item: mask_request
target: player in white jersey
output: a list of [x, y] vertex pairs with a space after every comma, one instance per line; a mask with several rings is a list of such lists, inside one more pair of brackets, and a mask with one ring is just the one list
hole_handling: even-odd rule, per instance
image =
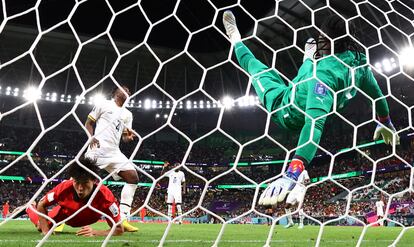
[[[383, 200], [384, 202], [384, 199], [382, 195], [381, 196], [381, 197], [379, 201], [376, 201], [375, 205], [376, 207], [377, 220], [381, 220], [384, 216], [384, 205], [385, 207]], [[384, 221], [379, 221], [379, 225], [383, 227]]]
[[115, 172], [112, 175], [115, 180], [121, 179], [126, 182], [121, 193], [120, 207], [121, 217], [123, 220], [123, 224], [125, 231], [132, 232], [139, 230], [126, 221], [129, 216], [134, 195], [137, 187], [138, 179], [138, 175], [134, 166], [124, 154], [120, 150], [119, 146], [121, 138], [125, 142], [129, 142], [133, 140], [135, 136], [132, 131], [132, 113], [123, 106], [127, 98], [130, 94], [129, 89], [123, 85], [122, 90], [117, 87], [112, 91], [112, 100], [106, 100], [93, 108], [92, 112], [89, 113], [85, 126], [93, 138], [85, 155], [86, 158], [93, 159], [100, 169], [104, 169], [109, 173]]
[[[166, 175], [169, 179], [167, 194], [168, 216], [172, 218], [172, 211], [173, 203], [175, 202], [176, 207], [177, 211], [177, 215], [179, 218], [182, 214], [182, 206], [181, 208], [182, 200], [182, 193], [186, 194], [185, 193], [186, 189], [185, 179], [185, 175], [178, 167], [177, 169], [168, 171]], [[179, 165], [179, 163], [175, 163], [174, 166], [175, 167]], [[182, 221], [182, 218], [180, 218], [179, 222], [181, 225]], [[165, 167], [169, 164], [167, 163], [166, 163]]]
[[[293, 189], [289, 194], [286, 200], [286, 206], [285, 211], [287, 215], [288, 220], [288, 224], [284, 228], [289, 228], [293, 226], [294, 224], [292, 217], [291, 211], [291, 207], [292, 208], [297, 205], [301, 207], [303, 202], [306, 191], [306, 187], [305, 187], [310, 181], [310, 179], [307, 171], [305, 169], [300, 175], [298, 178], [297, 183]], [[300, 221], [298, 229], [302, 229], [304, 226], [303, 222], [304, 220], [304, 216], [302, 208], [300, 208], [299, 211], [299, 219]]]

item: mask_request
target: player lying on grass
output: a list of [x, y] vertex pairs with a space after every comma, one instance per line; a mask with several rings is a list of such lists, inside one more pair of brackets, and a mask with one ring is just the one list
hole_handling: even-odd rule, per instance
[[109, 173], [116, 172], [112, 175], [115, 180], [121, 179], [126, 182], [121, 192], [120, 206], [121, 216], [125, 231], [132, 232], [138, 231], [138, 228], [133, 226], [126, 221], [129, 217], [132, 204], [138, 181], [138, 175], [134, 166], [124, 154], [120, 150], [119, 146], [121, 138], [125, 142], [129, 142], [134, 140], [135, 136], [132, 130], [132, 121], [133, 117], [131, 112], [123, 106], [127, 98], [130, 94], [129, 89], [123, 85], [122, 89], [115, 87], [112, 92], [112, 100], [106, 100], [93, 108], [92, 112], [89, 113], [85, 126], [91, 135], [94, 136], [85, 155], [89, 159], [96, 161], [96, 165], [101, 169], [105, 170]]
[[[97, 178], [80, 166], [76, 162], [69, 167], [68, 172], [71, 179], [62, 182], [46, 194], [37, 204], [33, 204], [39, 212], [49, 216], [57, 223], [64, 220], [73, 215], [81, 208], [87, 204], [93, 193], [97, 188]], [[88, 207], [83, 209], [75, 216], [66, 222], [67, 225], [74, 227], [82, 227], [76, 234], [82, 236], [107, 236], [111, 229], [105, 230], [98, 230], [92, 229], [89, 225], [95, 223], [102, 218], [101, 214]], [[106, 214], [116, 223], [121, 221], [118, 202], [113, 194], [106, 186], [102, 185], [90, 204], [91, 207]], [[30, 219], [36, 226], [39, 231], [43, 234], [47, 234], [51, 228], [53, 224], [45, 218], [37, 214], [30, 206], [26, 211]], [[81, 163], [90, 170], [96, 173], [96, 165], [87, 160], [81, 160]], [[113, 235], [122, 235], [124, 231], [122, 224], [118, 224], [115, 229]], [[109, 226], [112, 227], [113, 223], [108, 219], [106, 219]], [[47, 207], [54, 206], [48, 213]]]
[[[287, 86], [279, 75], [255, 58], [251, 52], [241, 41], [241, 36], [237, 28], [235, 17], [231, 11], [225, 11], [223, 15], [223, 23], [227, 34], [234, 47], [236, 56], [240, 66], [252, 76], [252, 84], [263, 106], [270, 112], [280, 109], [272, 115], [272, 120], [284, 129], [292, 131], [300, 131], [298, 147], [288, 168], [283, 176], [272, 183], [264, 190], [265, 194], [259, 204], [266, 205], [273, 205], [284, 200], [286, 196], [294, 187], [299, 176], [315, 155], [321, 137], [327, 114], [331, 112], [334, 104], [334, 94], [331, 90], [335, 92], [345, 89], [336, 95], [336, 110], [341, 110], [356, 93], [356, 89], [350, 88], [354, 79], [355, 85], [373, 99], [376, 100], [375, 105], [376, 114], [379, 122], [374, 134], [374, 139], [383, 138], [386, 144], [399, 143], [399, 138], [389, 116], [389, 108], [369, 66], [362, 66], [367, 64], [366, 56], [359, 51], [359, 46], [350, 38], [346, 36], [336, 41], [332, 50], [336, 57], [331, 56], [331, 39], [340, 37], [346, 34], [344, 21], [339, 17], [335, 15], [328, 17], [322, 26], [318, 41], [308, 40], [305, 50], [304, 62], [300, 68], [297, 75], [292, 81], [296, 86], [294, 93], [292, 84]], [[312, 59], [317, 56], [323, 57], [315, 63], [316, 78], [314, 76], [314, 63]], [[350, 67], [355, 68], [353, 79]], [[313, 130], [312, 140], [314, 144], [309, 142]], [[300, 112], [298, 108], [307, 114], [306, 116]]]

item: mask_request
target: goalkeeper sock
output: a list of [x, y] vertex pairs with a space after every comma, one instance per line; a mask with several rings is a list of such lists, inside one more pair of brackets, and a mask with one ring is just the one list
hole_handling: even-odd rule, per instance
[[288, 223], [293, 225], [294, 223], [292, 217], [291, 213], [290, 215], [291, 211], [289, 207], [288, 209], [285, 209], [286, 215], [287, 213]]
[[130, 214], [131, 207], [135, 192], [137, 188], [137, 185], [135, 184], [127, 184], [129, 183], [125, 184], [121, 192], [120, 210], [121, 214], [121, 219], [124, 220], [128, 218]]
[[172, 218], [172, 205], [170, 204], [168, 204], [168, 217]]
[[294, 158], [291, 162], [287, 170], [286, 175], [290, 178], [294, 180], [297, 180], [299, 176], [305, 168], [304, 163], [302, 160]]

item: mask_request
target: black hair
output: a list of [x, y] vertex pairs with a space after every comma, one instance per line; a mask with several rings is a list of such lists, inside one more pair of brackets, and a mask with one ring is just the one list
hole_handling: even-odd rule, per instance
[[[72, 178], [77, 181], [81, 181], [82, 182], [90, 180], [95, 180], [96, 178], [94, 175], [81, 166], [76, 162], [75, 162], [69, 166], [68, 171], [68, 175]], [[98, 170], [96, 165], [95, 164], [95, 163], [88, 159], [83, 158], [79, 160], [81, 164], [96, 174]]]
[[[320, 28], [325, 35], [332, 39], [338, 38], [339, 36], [345, 36], [339, 39], [334, 42], [334, 53], [339, 53], [344, 52], [348, 50], [356, 52], [357, 57], [358, 61], [360, 58], [360, 54], [363, 50], [360, 45], [353, 40], [350, 35], [354, 36], [356, 28], [352, 23], [348, 23], [349, 29], [349, 33], [347, 36], [346, 28], [346, 24], [344, 20], [340, 17], [336, 15], [332, 15], [327, 17], [323, 23]], [[318, 48], [315, 54], [318, 54], [320, 50], [324, 50], [322, 46], [322, 49]], [[318, 37], [318, 42], [330, 42], [326, 40], [320, 41]]]
[[119, 88], [121, 87], [122, 88], [128, 88], [129, 90], [128, 86], [124, 85], [120, 85], [120, 87], [116, 86], [112, 89], [111, 93], [111, 97], [115, 97], [114, 96]]

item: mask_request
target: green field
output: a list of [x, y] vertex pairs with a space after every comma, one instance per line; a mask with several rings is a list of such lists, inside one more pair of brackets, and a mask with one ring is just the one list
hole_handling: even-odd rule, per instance
[[[164, 246], [188, 247], [199, 246], [212, 246], [216, 238], [221, 227], [219, 224], [191, 224], [187, 225], [172, 225], [165, 242]], [[255, 246], [263, 246], [267, 237], [270, 227], [263, 225], [227, 225], [219, 245], [227, 247], [232, 246], [240, 247]], [[11, 221], [0, 227], [0, 246], [35, 246], [41, 238], [40, 235], [29, 221]], [[143, 224], [133, 223], [141, 229], [136, 233], [127, 233], [119, 237], [113, 237], [107, 246], [131, 247], [132, 246], [157, 246], [167, 225], [165, 224]], [[295, 227], [287, 229], [277, 226], [270, 246], [314, 246], [318, 235], [319, 227], [315, 226], [307, 226], [303, 229], [299, 230]], [[327, 226], [324, 230], [320, 246], [355, 246], [363, 227], [349, 227]], [[45, 246], [85, 247], [94, 246], [100, 246], [104, 238], [100, 237], [87, 238], [83, 237], [78, 237], [73, 234], [77, 229], [66, 226], [64, 232], [51, 236]], [[400, 232], [403, 229], [399, 227], [374, 227], [367, 230], [362, 246], [387, 246], [391, 244], [393, 240]], [[401, 240], [397, 246], [414, 246], [414, 228], [406, 231]], [[96, 223], [93, 227], [102, 229], [106, 228], [106, 223]]]

